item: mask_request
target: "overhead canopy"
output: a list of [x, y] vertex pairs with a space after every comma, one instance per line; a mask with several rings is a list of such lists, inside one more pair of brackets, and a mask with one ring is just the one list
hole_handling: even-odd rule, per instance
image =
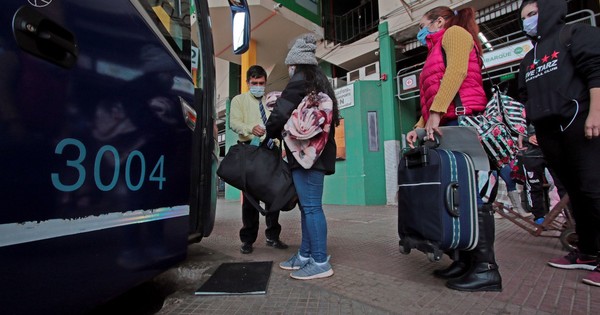
[[[251, 24], [251, 39], [256, 42], [256, 62], [265, 68], [269, 75], [269, 85], [270, 90], [282, 89], [287, 80], [287, 67], [283, 64], [291, 42], [300, 35], [306, 33], [314, 33], [318, 38], [322, 38], [323, 31], [321, 27], [315, 24], [284, 7], [277, 8], [275, 2], [268, 0], [247, 0], [250, 8]], [[241, 64], [241, 56], [233, 54], [232, 43], [231, 14], [227, 0], [209, 0], [211, 18], [213, 25], [213, 31], [215, 51], [215, 56], [233, 63]]]

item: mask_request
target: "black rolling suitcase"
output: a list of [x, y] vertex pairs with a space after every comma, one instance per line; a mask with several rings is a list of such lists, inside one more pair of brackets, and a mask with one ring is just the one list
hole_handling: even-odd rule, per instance
[[478, 235], [477, 202], [477, 185], [474, 166], [470, 156], [461, 152], [439, 149], [427, 144], [405, 152], [401, 158], [398, 170], [398, 229], [400, 240], [400, 251], [406, 255], [414, 248], [424, 252], [431, 261], [439, 261], [444, 251], [453, 250], [471, 250], [477, 245]]

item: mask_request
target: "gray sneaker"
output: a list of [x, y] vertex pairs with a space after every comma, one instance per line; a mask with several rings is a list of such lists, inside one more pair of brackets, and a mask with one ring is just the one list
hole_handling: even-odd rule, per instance
[[288, 270], [298, 270], [305, 266], [309, 261], [309, 259], [303, 260], [301, 260], [298, 253], [297, 253], [285, 261], [280, 263], [279, 266], [281, 269]]
[[295, 279], [304, 280], [316, 279], [329, 277], [334, 274], [333, 270], [329, 262], [330, 256], [328, 256], [327, 260], [324, 264], [320, 265], [317, 264], [311, 256], [307, 264], [300, 269], [290, 273], [290, 276]]

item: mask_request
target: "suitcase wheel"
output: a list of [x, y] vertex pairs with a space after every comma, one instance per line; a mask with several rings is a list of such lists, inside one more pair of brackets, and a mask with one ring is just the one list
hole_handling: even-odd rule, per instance
[[402, 246], [400, 248], [400, 253], [403, 254], [407, 255], [410, 254], [411, 250], [412, 249]]
[[567, 228], [560, 234], [559, 238], [565, 250], [571, 251], [577, 248], [578, 237], [576, 233], [574, 228]]
[[443, 252], [438, 250], [433, 250], [435, 251], [426, 253], [427, 258], [432, 262], [436, 262], [440, 260], [443, 254]]
[[401, 239], [399, 242], [399, 250], [401, 254], [405, 254], [406, 255], [410, 254], [411, 250], [411, 248], [407, 245], [403, 244], [403, 242]]

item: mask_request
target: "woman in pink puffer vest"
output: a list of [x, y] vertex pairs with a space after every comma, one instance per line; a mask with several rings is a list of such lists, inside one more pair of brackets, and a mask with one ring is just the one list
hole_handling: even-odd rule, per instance
[[[479, 29], [474, 19], [474, 11], [470, 8], [463, 9], [456, 14], [447, 7], [437, 7], [425, 14], [420, 24], [421, 29], [417, 38], [428, 47], [428, 54], [420, 78], [421, 112], [422, 116], [415, 128], [425, 128], [427, 132], [427, 137], [433, 140], [433, 132], [439, 133], [439, 125], [457, 125], [457, 114], [473, 115], [483, 111], [487, 102], [486, 95], [484, 91], [481, 72], [480, 42], [477, 36]], [[416, 132], [410, 132], [406, 137], [411, 147], [416, 139]], [[463, 108], [457, 108], [453, 100], [458, 92]]]
[[[479, 28], [474, 20], [475, 12], [472, 8], [461, 9], [457, 12], [443, 6], [434, 8], [425, 14], [420, 22], [421, 29], [416, 37], [428, 48], [428, 55], [420, 79], [421, 107], [421, 117], [415, 128], [426, 128], [426, 139], [434, 140], [434, 132], [441, 136], [439, 126], [458, 126], [458, 115], [474, 115], [484, 111], [487, 100], [483, 87], [481, 71], [481, 44], [478, 38]], [[453, 290], [468, 291], [502, 291], [502, 281], [495, 258], [494, 250], [495, 230], [493, 211], [490, 200], [484, 204], [482, 198], [478, 198], [478, 220], [479, 236], [477, 246], [471, 251], [459, 251], [458, 258], [447, 268], [434, 271], [434, 276], [448, 280], [445, 285]], [[417, 133], [413, 130], [407, 134], [407, 142], [412, 148], [417, 140]], [[458, 92], [462, 106], [457, 106], [454, 100]]]

